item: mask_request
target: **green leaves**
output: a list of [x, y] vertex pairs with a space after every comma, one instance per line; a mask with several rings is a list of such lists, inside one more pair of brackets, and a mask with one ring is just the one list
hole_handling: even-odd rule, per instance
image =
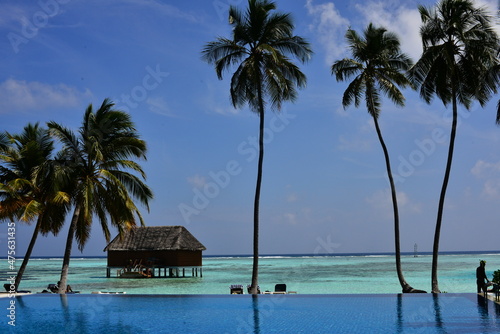
[[405, 100], [404, 96], [398, 87], [412, 86], [410, 81], [406, 78], [405, 73], [412, 65], [411, 59], [405, 54], [401, 52], [399, 40], [395, 34], [389, 32], [382, 27], [377, 28], [370, 23], [361, 36], [355, 31], [349, 28], [345, 35], [353, 57], [335, 61], [331, 68], [331, 73], [335, 76], [337, 81], [345, 81], [353, 77], [355, 78], [348, 86], [343, 96], [342, 103], [345, 108], [354, 103], [358, 107], [364, 94], [367, 110], [374, 118], [378, 118], [380, 112], [381, 102], [380, 92], [389, 97], [393, 103], [403, 107]]
[[[69, 202], [61, 199], [53, 154], [54, 144], [47, 130], [42, 128], [37, 124], [27, 124], [20, 134], [3, 133], [1, 136], [3, 144], [0, 148], [0, 195], [2, 210], [0, 219], [10, 219], [14, 217], [28, 223], [43, 215], [47, 211], [54, 207], [61, 211], [66, 213]], [[45, 231], [57, 232], [59, 226], [63, 224], [64, 217], [59, 216], [51, 221], [49, 225], [43, 227]]]
[[424, 49], [421, 58], [410, 71], [410, 78], [415, 85], [420, 87], [420, 95], [429, 104], [435, 95], [447, 106], [455, 97], [458, 102], [469, 109], [473, 100], [477, 100], [483, 106], [496, 91], [499, 83], [498, 76], [493, 69], [498, 68], [499, 64], [498, 56], [499, 44], [499, 38], [491, 26], [492, 18], [481, 8], [476, 8], [473, 2], [466, 0], [442, 0], [433, 8], [419, 7], [422, 20], [421, 35]]
[[[223, 79], [223, 73], [233, 67], [237, 66], [231, 80], [230, 93], [233, 106], [237, 108], [248, 104], [251, 110], [255, 112], [260, 112], [260, 106], [270, 102], [272, 109], [280, 110], [283, 101], [293, 101], [297, 96], [296, 87], [303, 88], [306, 84], [306, 77], [291, 60], [291, 56], [302, 62], [306, 62], [311, 58], [312, 51], [306, 40], [298, 36], [293, 36], [293, 23], [289, 14], [277, 13], [271, 13], [276, 7], [273, 2], [258, 0], [249, 0], [247, 11], [243, 13], [231, 6], [229, 13], [230, 23], [233, 27], [233, 34], [232, 39], [218, 37], [216, 41], [207, 43], [202, 51], [202, 59], [215, 66], [215, 70], [219, 79]], [[262, 101], [260, 101], [258, 91], [262, 91]]]

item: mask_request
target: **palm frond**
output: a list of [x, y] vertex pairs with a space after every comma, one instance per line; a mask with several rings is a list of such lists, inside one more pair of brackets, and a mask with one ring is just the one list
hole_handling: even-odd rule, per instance
[[350, 82], [343, 95], [342, 104], [345, 109], [354, 102], [355, 107], [359, 107], [362, 97], [364, 92], [365, 84], [363, 77], [363, 75], [359, 75], [351, 82]]
[[39, 202], [35, 200], [30, 200], [23, 208], [22, 213], [19, 219], [22, 221], [27, 222], [31, 222], [37, 218], [39, 216], [43, 209], [43, 205]]
[[353, 59], [346, 58], [336, 61], [331, 67], [331, 74], [335, 76], [337, 81], [344, 81], [360, 73], [363, 69], [363, 64]]

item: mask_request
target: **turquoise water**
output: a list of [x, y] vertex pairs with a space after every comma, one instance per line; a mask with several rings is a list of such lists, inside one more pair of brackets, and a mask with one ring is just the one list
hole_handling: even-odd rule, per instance
[[[243, 333], [265, 334], [272, 333], [446, 333], [500, 333], [500, 306], [475, 294], [462, 294], [362, 295], [259, 295], [254, 297], [247, 295], [64, 295], [38, 294], [15, 298], [15, 327], [8, 325], [5, 316], [0, 328], [2, 332], [30, 334], [87, 333], [226, 333], [234, 334]], [[8, 298], [0, 298], [0, 309], [7, 309]]]
[[[395, 271], [394, 257], [390, 255], [367, 255], [363, 256], [286, 256], [264, 257], [260, 259], [259, 282], [262, 291], [268, 290], [272, 291], [276, 283], [286, 283], [288, 289], [303, 294], [371, 294], [400, 293], [401, 289]], [[87, 294], [93, 291], [118, 291], [130, 294], [228, 294], [230, 284], [241, 284], [245, 286], [251, 282], [252, 257], [204, 257], [203, 262], [203, 277], [135, 279], [106, 278], [106, 258], [71, 259], [69, 283], [75, 289]], [[468, 293], [475, 292], [475, 270], [481, 258], [487, 261], [486, 270], [491, 280], [493, 271], [500, 269], [500, 254], [454, 254], [440, 256], [439, 267], [439, 282], [441, 290], [451, 293]], [[49, 283], [56, 283], [59, 279], [62, 259], [31, 259], [19, 289], [39, 292], [46, 288]], [[408, 255], [401, 258], [406, 281], [416, 289], [430, 290], [430, 272], [432, 259], [430, 255], [422, 255], [415, 257]], [[7, 260], [1, 260], [2, 274], [7, 272]], [[2, 280], [6, 281], [8, 277], [4, 274]], [[187, 269], [186, 274], [190, 275], [191, 271]], [[21, 265], [19, 259], [16, 264]]]

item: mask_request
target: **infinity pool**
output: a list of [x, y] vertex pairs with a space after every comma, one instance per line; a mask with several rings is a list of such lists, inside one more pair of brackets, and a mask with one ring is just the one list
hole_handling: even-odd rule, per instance
[[[0, 332], [25, 333], [229, 333], [439, 333], [500, 333], [500, 306], [475, 294], [461, 294], [371, 295], [261, 295], [254, 297], [249, 295], [69, 295], [64, 296], [40, 294], [18, 297], [14, 299], [0, 298], [0, 306], [4, 313]], [[15, 327], [9, 325], [11, 311], [7, 310], [14, 300]]]

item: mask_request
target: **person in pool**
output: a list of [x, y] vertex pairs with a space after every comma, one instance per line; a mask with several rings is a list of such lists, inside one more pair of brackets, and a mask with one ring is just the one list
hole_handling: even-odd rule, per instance
[[[487, 291], [487, 287], [490, 283], [486, 275], [485, 270], [486, 261], [482, 260], [480, 261], [480, 265], [476, 270], [476, 277], [477, 289], [477, 293], [480, 293], [482, 290], [485, 294]], [[486, 284], [485, 282], [486, 279]]]

